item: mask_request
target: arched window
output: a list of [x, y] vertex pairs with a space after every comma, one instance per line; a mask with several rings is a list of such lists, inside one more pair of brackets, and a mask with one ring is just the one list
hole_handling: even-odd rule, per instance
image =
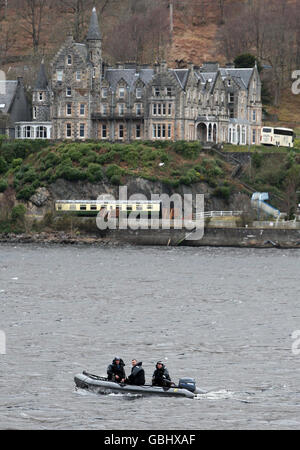
[[213, 125], [209, 124], [208, 131], [208, 141], [211, 141], [212, 139], [212, 126]]

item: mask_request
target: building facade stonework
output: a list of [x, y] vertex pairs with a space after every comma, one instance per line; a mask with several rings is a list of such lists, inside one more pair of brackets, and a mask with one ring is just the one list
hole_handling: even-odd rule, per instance
[[139, 66], [135, 64], [120, 64], [114, 67], [107, 66], [102, 59], [102, 40], [96, 11], [94, 7], [87, 37], [85, 43], [76, 43], [70, 35], [52, 61], [49, 84], [42, 65], [33, 95], [33, 114], [34, 122], [51, 124], [51, 139], [85, 140], [90, 139], [116, 141], [147, 140], [180, 140], [238, 144], [243, 145], [260, 143], [260, 132], [262, 120], [261, 83], [257, 68], [237, 69], [231, 66], [222, 68], [216, 63], [204, 63], [202, 67], [196, 67], [191, 64], [185, 69], [170, 69], [165, 62], [150, 66]]

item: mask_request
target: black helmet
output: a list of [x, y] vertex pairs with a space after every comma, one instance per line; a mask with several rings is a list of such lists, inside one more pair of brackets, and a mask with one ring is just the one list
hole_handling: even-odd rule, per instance
[[158, 361], [156, 364], [156, 368], [158, 364], [161, 364], [164, 368], [164, 365], [162, 361]]

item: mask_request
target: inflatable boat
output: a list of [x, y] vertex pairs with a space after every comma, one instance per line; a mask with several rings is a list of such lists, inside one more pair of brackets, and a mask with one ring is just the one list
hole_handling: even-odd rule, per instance
[[90, 374], [84, 371], [83, 373], [75, 376], [74, 380], [77, 388], [89, 390], [101, 394], [109, 394], [113, 393], [118, 394], [132, 394], [145, 396], [146, 395], [151, 395], [173, 397], [182, 397], [193, 398], [198, 394], [205, 394], [203, 390], [196, 388], [195, 380], [191, 378], [183, 378], [179, 380], [178, 386], [164, 387], [148, 385], [139, 386], [113, 382], [114, 381], [108, 381], [107, 378], [100, 377], [96, 375]]

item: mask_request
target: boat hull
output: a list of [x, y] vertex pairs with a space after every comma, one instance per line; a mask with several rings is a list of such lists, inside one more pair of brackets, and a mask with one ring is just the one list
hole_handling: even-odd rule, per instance
[[142, 386], [130, 385], [125, 384], [123, 385], [110, 381], [105, 381], [101, 379], [97, 379], [84, 374], [79, 374], [74, 377], [75, 384], [78, 388], [90, 390], [97, 393], [102, 394], [109, 394], [113, 393], [118, 394], [132, 394], [146, 396], [153, 395], [158, 396], [175, 397], [179, 397], [194, 398], [196, 393], [194, 393], [186, 389], [182, 389], [177, 387], [163, 388], [164, 387], [146, 385]]

